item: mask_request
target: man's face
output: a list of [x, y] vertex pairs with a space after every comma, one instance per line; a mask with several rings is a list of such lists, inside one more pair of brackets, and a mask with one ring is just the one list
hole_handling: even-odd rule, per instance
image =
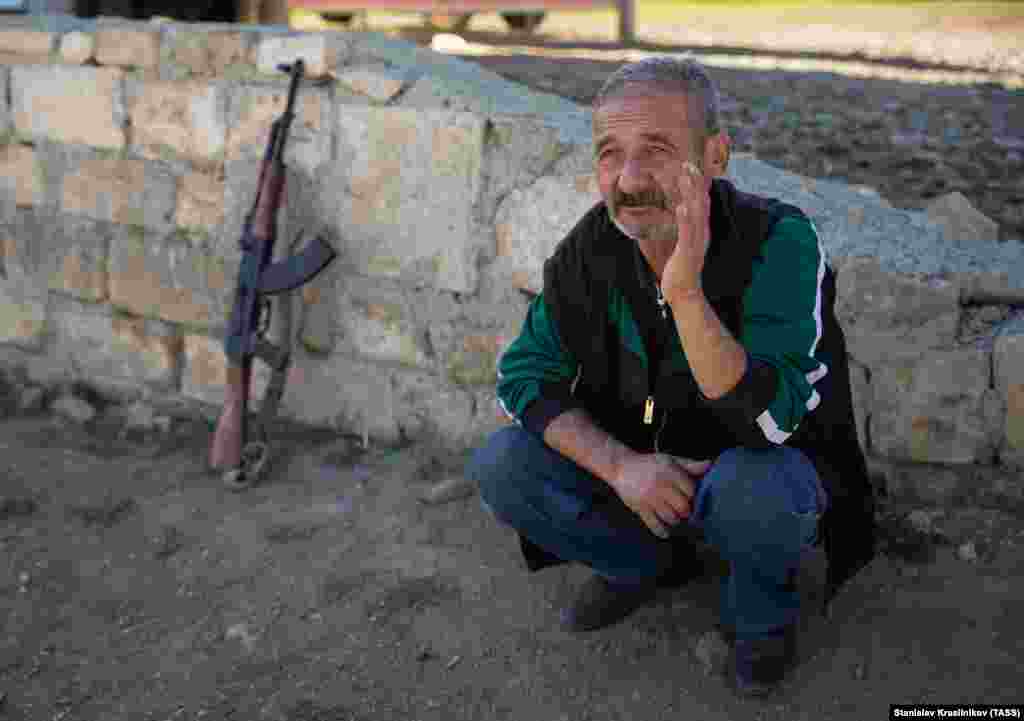
[[702, 153], [697, 151], [696, 140], [703, 119], [685, 95], [653, 91], [648, 87], [627, 88], [624, 93], [605, 102], [594, 113], [595, 166], [599, 187], [614, 223], [628, 236], [637, 240], [674, 241], [677, 235], [675, 208], [679, 201], [678, 181], [685, 161], [692, 161], [700, 170], [704, 168]]

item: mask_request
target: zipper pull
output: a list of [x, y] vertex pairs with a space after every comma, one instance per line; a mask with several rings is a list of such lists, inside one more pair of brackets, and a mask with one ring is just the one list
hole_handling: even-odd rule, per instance
[[643, 421], [644, 424], [651, 424], [653, 420], [654, 400], [653, 396], [648, 396], [645, 405]]
[[656, 286], [657, 292], [657, 303], [660, 309], [661, 313], [663, 319], [667, 319], [666, 301], [661, 292], [660, 286]]

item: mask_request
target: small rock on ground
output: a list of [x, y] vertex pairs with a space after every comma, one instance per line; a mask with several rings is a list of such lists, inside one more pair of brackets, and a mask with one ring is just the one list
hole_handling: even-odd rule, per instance
[[961, 560], [969, 562], [978, 561], [978, 555], [974, 541], [968, 541], [957, 548], [957, 555]]
[[915, 509], [908, 514], [907, 521], [911, 527], [922, 534], [929, 535], [934, 532], [934, 524], [937, 518], [943, 515], [943, 510], [931, 510]]
[[42, 387], [36, 386], [30, 386], [20, 390], [18, 404], [19, 410], [24, 413], [35, 413], [43, 409], [45, 400], [45, 391]]
[[50, 408], [59, 415], [77, 423], [86, 423], [95, 418], [97, 411], [91, 404], [84, 400], [75, 396], [66, 395], [56, 399]]
[[427, 504], [436, 505], [467, 497], [476, 491], [476, 482], [463, 476], [454, 476], [438, 482], [421, 495], [421, 500]]
[[715, 629], [702, 634], [695, 644], [694, 653], [703, 670], [707, 676], [720, 676], [725, 674], [728, 662], [730, 649], [723, 635]]

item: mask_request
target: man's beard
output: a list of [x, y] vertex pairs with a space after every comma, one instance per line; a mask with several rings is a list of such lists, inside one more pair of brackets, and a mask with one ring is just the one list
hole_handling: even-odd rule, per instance
[[678, 224], [672, 220], [665, 223], [648, 224], [632, 229], [627, 228], [617, 216], [620, 210], [625, 207], [653, 207], [664, 211], [673, 212], [668, 210], [668, 202], [663, 194], [658, 191], [646, 191], [638, 194], [630, 195], [623, 194], [616, 187], [608, 203], [608, 214], [614, 225], [626, 236], [636, 241], [667, 242], [676, 238], [678, 234]]

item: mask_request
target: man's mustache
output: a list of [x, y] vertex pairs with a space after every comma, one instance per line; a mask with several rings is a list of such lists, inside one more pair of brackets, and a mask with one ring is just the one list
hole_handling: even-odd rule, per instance
[[616, 207], [652, 207], [667, 210], [668, 206], [667, 201], [664, 195], [656, 190], [648, 190], [630, 194], [624, 193], [616, 189], [613, 194], [613, 201]]

